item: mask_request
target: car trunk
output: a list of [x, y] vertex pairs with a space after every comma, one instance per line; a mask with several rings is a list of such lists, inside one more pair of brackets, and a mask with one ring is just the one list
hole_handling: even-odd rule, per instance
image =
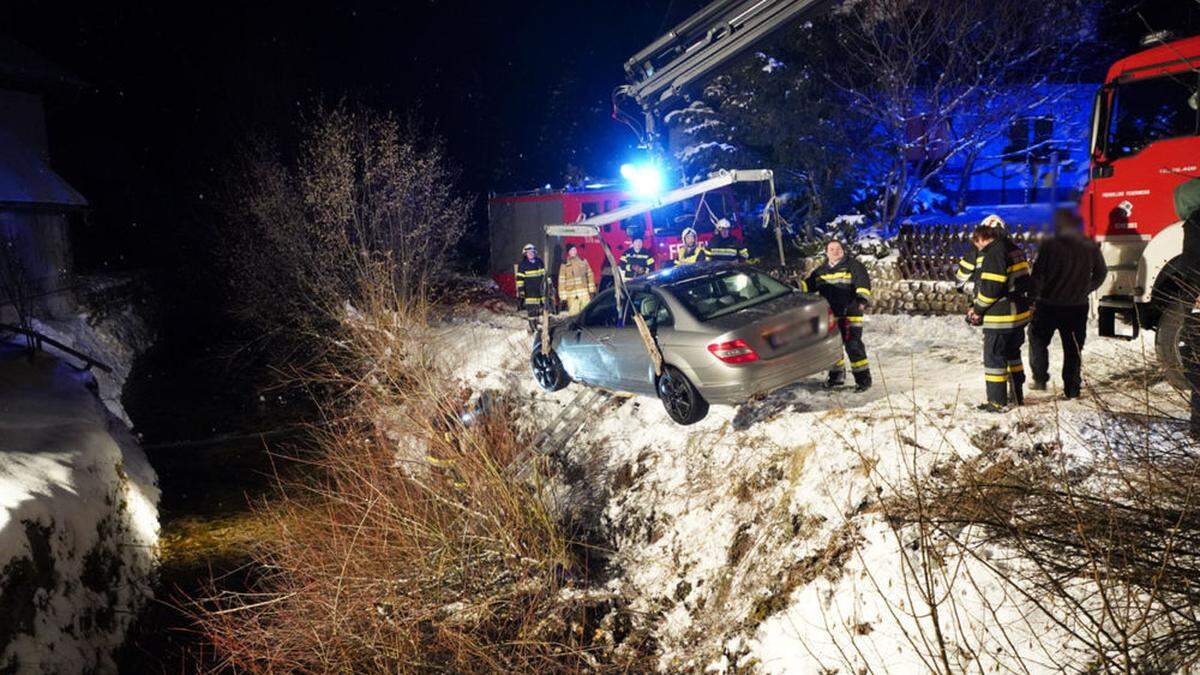
[[765, 360], [789, 354], [821, 340], [828, 333], [828, 305], [824, 301], [799, 294], [791, 294], [774, 300], [708, 320], [707, 324], [744, 340]]

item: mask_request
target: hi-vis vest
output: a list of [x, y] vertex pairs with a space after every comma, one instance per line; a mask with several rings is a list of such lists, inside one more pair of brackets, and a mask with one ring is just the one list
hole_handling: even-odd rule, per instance
[[694, 263], [700, 260], [704, 248], [698, 244], [690, 250], [681, 245], [677, 250], [674, 261], [676, 265]]
[[635, 275], [634, 266], [643, 268], [643, 274], [653, 270], [655, 261], [651, 252], [646, 249], [638, 252], [630, 248], [623, 253], [620, 259], [621, 270], [627, 278]]
[[546, 271], [542, 259], [536, 257], [532, 262], [523, 256], [518, 265], [516, 276], [516, 285], [518, 297], [523, 298], [525, 306], [541, 304], [544, 300], [545, 277]]
[[971, 278], [975, 283], [974, 310], [982, 317], [984, 330], [1006, 330], [1023, 327], [1030, 322], [1032, 316], [1030, 294], [1032, 282], [1030, 265], [1021, 249], [1008, 238], [999, 237], [982, 250]]
[[714, 236], [708, 243], [707, 248], [703, 249], [703, 260], [732, 261], [749, 259], [749, 251], [740, 240], [732, 236]]
[[827, 263], [814, 270], [802, 284], [802, 291], [819, 293], [826, 299], [835, 315], [841, 317], [849, 317], [852, 323], [861, 323], [863, 305], [871, 301], [871, 282], [866, 268], [857, 259], [847, 255], [836, 265], [832, 266]]

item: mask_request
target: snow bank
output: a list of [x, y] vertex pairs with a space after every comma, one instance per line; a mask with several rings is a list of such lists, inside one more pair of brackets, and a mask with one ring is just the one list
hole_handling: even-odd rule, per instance
[[91, 375], [77, 372], [62, 361], [40, 354], [31, 362], [9, 346], [0, 346], [0, 670], [7, 672], [112, 672], [115, 668], [112, 657], [138, 611], [150, 596], [158, 529], [156, 476], [122, 420], [113, 414], [89, 391]]
[[[1029, 406], [1003, 415], [980, 413], [973, 407], [984, 397], [979, 334], [957, 317], [868, 316], [866, 339], [877, 386], [866, 394], [824, 391], [816, 377], [737, 408], [714, 407], [705, 421], [687, 428], [671, 424], [656, 399], [626, 398], [599, 410], [568, 447], [564, 462], [577, 468], [578, 483], [558, 491], [598, 514], [593, 525], [610, 549], [607, 587], [627, 600], [634, 619], [654, 635], [662, 671], [698, 670], [782, 673], [849, 672], [930, 672], [935, 649], [930, 643], [929, 609], [913, 593], [913, 577], [927, 568], [912, 553], [912, 532], [885, 523], [879, 504], [928, 476], [932, 467], [979, 456], [981, 452], [1010, 453], [1041, 443], [1057, 443], [1065, 457], [1087, 457], [1093, 448], [1086, 442], [1102, 415], [1086, 401], [1059, 402], [1051, 393], [1029, 394]], [[943, 622], [955, 669], [1056, 671], [1073, 662], [1081, 649], [1069, 630], [997, 578], [1013, 556], [998, 547], [980, 546], [972, 558], [948, 552], [941, 570], [954, 569], [953, 578], [935, 577], [936, 592], [954, 597], [955, 618]], [[531, 431], [546, 423], [576, 395], [578, 384], [551, 395], [537, 390], [528, 372], [529, 338], [520, 319], [485, 314], [448, 325], [457, 345], [446, 358], [467, 385], [509, 393], [524, 403], [518, 423]], [[1154, 368], [1150, 343], [1099, 340], [1093, 337], [1085, 353], [1086, 380], [1116, 386]]]

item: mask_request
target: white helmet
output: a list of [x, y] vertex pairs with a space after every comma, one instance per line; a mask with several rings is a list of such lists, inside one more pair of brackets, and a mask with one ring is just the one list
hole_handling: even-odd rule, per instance
[[534, 251], [536, 252], [536, 248], [533, 243], [529, 243], [524, 246], [522, 250], [523, 252]]
[[688, 235], [692, 235], [694, 239], [698, 242], [698, 235], [696, 230], [691, 227], [687, 227], [682, 231], [681, 236], [681, 241], [686, 242]]
[[730, 229], [731, 225], [729, 220], [725, 218], [721, 218], [716, 221], [715, 226], [716, 229]]
[[1005, 235], [1007, 234], [1007, 224], [998, 214], [990, 214], [982, 220], [981, 225], [993, 228], [995, 230], [1000, 234]]

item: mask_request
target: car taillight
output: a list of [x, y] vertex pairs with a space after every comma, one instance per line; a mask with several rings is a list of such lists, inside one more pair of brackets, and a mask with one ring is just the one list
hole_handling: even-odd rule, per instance
[[727, 342], [710, 344], [707, 348], [714, 356], [723, 362], [731, 364], [737, 364], [757, 361], [760, 357], [742, 338]]
[[828, 333], [832, 334], [838, 330], [838, 321], [836, 315], [832, 311], [832, 309], [828, 309]]

